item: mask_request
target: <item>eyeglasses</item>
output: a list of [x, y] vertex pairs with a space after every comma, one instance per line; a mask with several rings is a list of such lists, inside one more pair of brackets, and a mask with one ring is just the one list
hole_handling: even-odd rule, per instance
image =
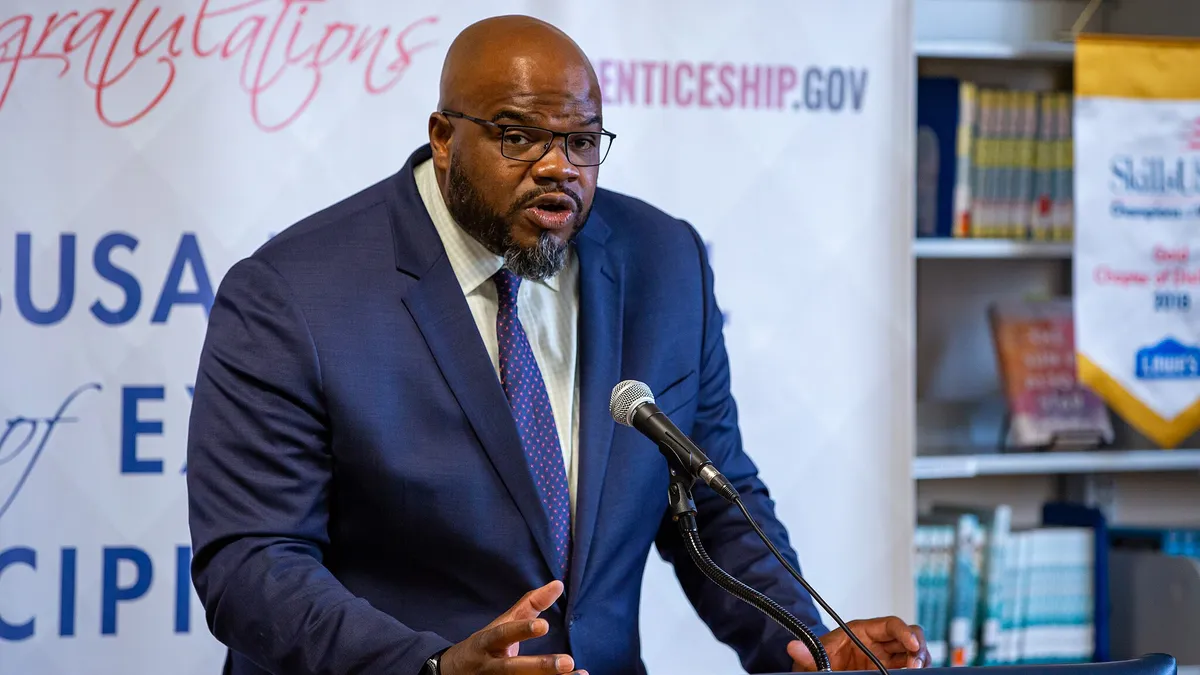
[[567, 158], [572, 164], [582, 167], [599, 165], [604, 161], [616, 135], [604, 130], [597, 132], [558, 132], [539, 127], [519, 125], [500, 124], [454, 111], [442, 110], [440, 114], [468, 120], [486, 127], [498, 129], [500, 134], [502, 156], [516, 161], [537, 162], [546, 155], [557, 137], [564, 137]]

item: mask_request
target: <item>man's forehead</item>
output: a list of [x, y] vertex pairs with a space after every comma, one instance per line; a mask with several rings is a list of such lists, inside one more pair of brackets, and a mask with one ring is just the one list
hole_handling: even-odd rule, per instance
[[506, 63], [494, 63], [489, 67], [480, 69], [462, 81], [462, 94], [467, 97], [496, 98], [500, 97], [519, 98], [546, 98], [566, 101], [573, 100], [584, 102], [599, 99], [598, 86], [587, 67], [541, 63], [525, 58], [515, 58]]
[[558, 127], [570, 127], [570, 129], [583, 129], [583, 127], [598, 126], [602, 123], [599, 106], [591, 103], [576, 104], [569, 102], [556, 104], [545, 101], [544, 98], [529, 98], [525, 100], [516, 97], [515, 100], [505, 101], [485, 110], [488, 119], [500, 124], [521, 124], [533, 126]]
[[525, 77], [497, 78], [487, 81], [480, 81], [461, 97], [463, 104], [475, 110], [477, 114], [499, 122], [498, 116], [503, 115], [513, 122], [549, 121], [587, 123], [599, 117], [601, 110], [601, 99], [599, 89], [585, 76], [581, 78], [561, 75], [556, 78]]

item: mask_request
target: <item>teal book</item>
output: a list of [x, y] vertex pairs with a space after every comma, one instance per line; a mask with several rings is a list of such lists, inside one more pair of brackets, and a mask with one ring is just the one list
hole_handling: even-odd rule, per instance
[[938, 667], [949, 665], [949, 618], [951, 613], [952, 579], [955, 554], [956, 528], [952, 525], [925, 522], [920, 520], [916, 529], [916, 571], [918, 622], [925, 632], [927, 645], [931, 658], [931, 666]]
[[1008, 554], [1012, 515], [1011, 506], [1004, 504], [989, 508], [983, 508], [946, 504], [935, 504], [931, 512], [954, 516], [969, 514], [977, 519], [983, 541], [983, 553], [979, 568], [980, 585], [974, 627], [974, 641], [977, 647], [975, 657], [969, 665], [997, 665], [1008, 662], [1003, 658], [1001, 641], [1004, 628], [1005, 603], [1011, 601], [1007, 588], [1011, 574]]
[[985, 553], [983, 529], [976, 515], [967, 513], [959, 514], [931, 513], [921, 517], [921, 523], [950, 526], [953, 532], [953, 543], [949, 581], [949, 594], [946, 638], [948, 654], [945, 666], [965, 666], [974, 664], [979, 650], [977, 626], [978, 606], [981, 595], [981, 583]]

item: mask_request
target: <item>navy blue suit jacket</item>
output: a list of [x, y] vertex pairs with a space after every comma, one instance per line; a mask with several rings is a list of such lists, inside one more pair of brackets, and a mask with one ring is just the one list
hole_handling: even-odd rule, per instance
[[[230, 269], [219, 285], [199, 363], [189, 428], [187, 481], [194, 555], [193, 578], [213, 635], [230, 648], [225, 673], [416, 675], [429, 655], [476, 632], [528, 592], [551, 581], [549, 526], [522, 454], [509, 405], [412, 176], [413, 167], [431, 155], [428, 146], [418, 149], [400, 172], [290, 227]], [[655, 446], [636, 431], [613, 423], [608, 410], [611, 387], [629, 377], [652, 387], [660, 407], [710, 455], [781, 550], [798, 564], [765, 487], [741, 445], [722, 329], [705, 248], [692, 227], [630, 197], [598, 189], [591, 216], [575, 243], [580, 265], [580, 463], [573, 553], [564, 598], [543, 615], [552, 626], [549, 635], [522, 645], [522, 653], [570, 652], [580, 667], [598, 675], [640, 673], [639, 602], [646, 557], [653, 547], [671, 564], [688, 598], [718, 639], [734, 648], [749, 672], [790, 671], [783, 629], [704, 579], [685, 552], [674, 523], [666, 518], [668, 468]], [[824, 633], [812, 600], [775, 560], [737, 512], [701, 483], [694, 489], [701, 535], [714, 561]]]

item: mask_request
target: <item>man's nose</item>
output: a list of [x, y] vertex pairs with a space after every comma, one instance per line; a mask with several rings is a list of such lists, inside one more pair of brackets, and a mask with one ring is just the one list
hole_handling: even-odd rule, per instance
[[540, 182], [572, 182], [578, 180], [580, 173], [578, 167], [571, 163], [567, 155], [565, 138], [556, 138], [551, 141], [551, 146], [545, 155], [534, 164], [533, 171], [533, 177]]

